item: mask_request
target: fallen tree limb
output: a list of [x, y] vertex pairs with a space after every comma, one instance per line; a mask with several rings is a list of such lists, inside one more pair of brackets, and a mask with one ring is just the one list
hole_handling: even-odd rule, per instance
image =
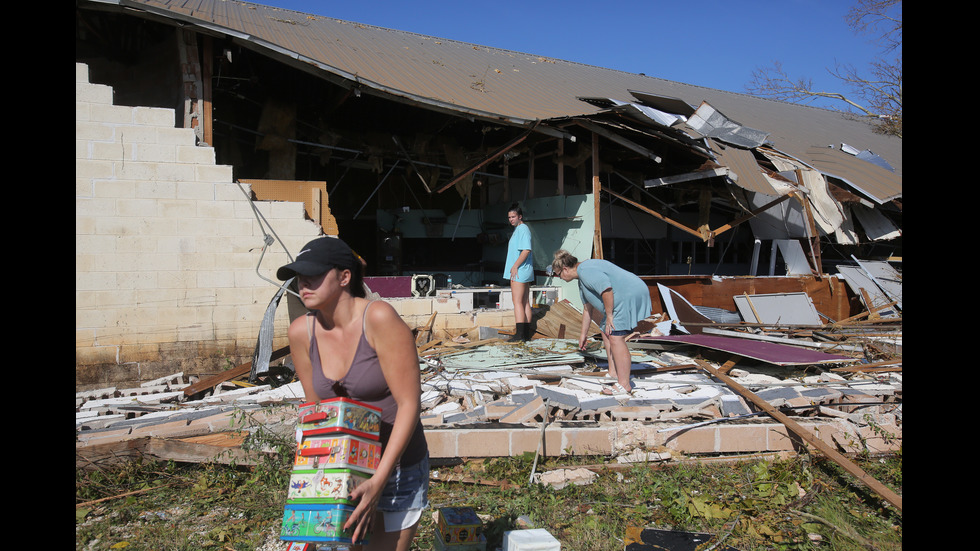
[[869, 475], [842, 454], [767, 402], [709, 364], [703, 360], [695, 359], [696, 363], [709, 374], [722, 381], [733, 390], [751, 402], [781, 423], [800, 438], [834, 461], [888, 502], [897, 508], [901, 513], [902, 507], [902, 497]]
[[163, 485], [127, 492], [94, 500], [78, 503], [76, 504], [76, 508], [87, 506], [102, 502], [129, 496], [160, 489], [175, 485], [177, 483], [172, 483]]
[[477, 478], [453, 474], [447, 474], [432, 472], [430, 474], [430, 480], [447, 483], [451, 482], [456, 483], [496, 487], [503, 489], [513, 488], [517, 486], [506, 480], [501, 481], [488, 479]]

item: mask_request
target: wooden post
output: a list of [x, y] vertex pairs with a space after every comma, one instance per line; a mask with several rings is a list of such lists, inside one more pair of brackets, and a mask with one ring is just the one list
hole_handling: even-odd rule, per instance
[[601, 235], [600, 198], [600, 191], [601, 185], [599, 177], [599, 165], [598, 136], [594, 131], [592, 134], [592, 192], [594, 200], [594, 221], [595, 225], [594, 234], [594, 243], [593, 258], [602, 259], [603, 255]]
[[558, 156], [557, 161], [557, 196], [564, 196], [564, 139], [559, 139], [558, 143], [557, 152]]
[[534, 149], [533, 146], [529, 148], [528, 174], [527, 181], [527, 192], [526, 194], [527, 198], [532, 199], [535, 197], [535, 158]]
[[202, 110], [200, 123], [202, 128], [201, 135], [205, 144], [213, 146], [212, 92], [211, 77], [213, 73], [213, 42], [211, 36], [203, 36], [203, 42], [204, 52], [203, 56], [202, 73]]
[[[822, 273], [822, 261], [820, 251], [819, 233], [814, 220], [810, 204], [807, 198], [803, 193], [797, 196], [801, 203], [804, 213], [804, 222], [806, 225], [812, 260], [815, 275], [819, 277]], [[797, 168], [796, 173], [798, 182], [802, 183], [803, 179], [803, 175], [801, 170]]]
[[177, 36], [179, 63], [182, 82], [183, 101], [184, 105], [182, 127], [194, 129], [198, 141], [204, 142], [203, 129], [200, 124], [202, 116], [202, 85], [201, 66], [199, 60], [196, 33], [185, 29], [177, 29]]
[[505, 203], [509, 202], [510, 196], [509, 164], [509, 161], [505, 156], [503, 164], [503, 176], [504, 180], [503, 185], [503, 199]]

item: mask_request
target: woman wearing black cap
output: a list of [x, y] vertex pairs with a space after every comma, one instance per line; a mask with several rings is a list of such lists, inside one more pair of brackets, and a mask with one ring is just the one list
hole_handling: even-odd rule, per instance
[[421, 387], [417, 353], [411, 331], [391, 305], [382, 301], [367, 301], [362, 282], [362, 264], [342, 239], [322, 237], [307, 243], [293, 262], [280, 268], [276, 275], [281, 281], [295, 277], [299, 296], [310, 313], [291, 322], [288, 332], [291, 356], [308, 402], [344, 396], [382, 409], [381, 443], [382, 457], [374, 475], [351, 492], [351, 497], [359, 500], [344, 529], [353, 529], [354, 542], [361, 541], [370, 535], [366, 549], [409, 550], [422, 512], [428, 505], [427, 495], [429, 474], [428, 450], [420, 418]]

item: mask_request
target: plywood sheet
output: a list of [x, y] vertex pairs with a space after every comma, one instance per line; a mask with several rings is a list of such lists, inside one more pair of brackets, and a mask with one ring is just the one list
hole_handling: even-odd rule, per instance
[[239, 181], [244, 184], [250, 185], [256, 200], [263, 201], [278, 201], [299, 202], [303, 203], [306, 216], [321, 225], [325, 235], [339, 235], [337, 223], [329, 208], [326, 181], [270, 180], [247, 179]]

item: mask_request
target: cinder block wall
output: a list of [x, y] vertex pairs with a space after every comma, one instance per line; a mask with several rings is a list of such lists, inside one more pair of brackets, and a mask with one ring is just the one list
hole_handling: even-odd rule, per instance
[[[288, 260], [286, 250], [295, 255], [303, 244], [320, 233], [318, 225], [304, 219], [302, 203], [250, 201], [234, 181], [231, 167], [215, 164], [214, 148], [195, 146], [194, 130], [175, 127], [176, 114], [172, 109], [114, 106], [112, 87], [89, 82], [87, 65], [76, 63], [76, 389], [132, 385], [183, 370], [186, 375], [209, 375], [250, 360], [263, 315], [277, 288], [256, 273], [274, 280], [274, 269]], [[252, 209], [255, 205], [285, 245], [272, 244], [259, 265], [265, 232]], [[277, 347], [285, 345], [285, 327], [289, 320], [285, 298], [277, 311]]]

